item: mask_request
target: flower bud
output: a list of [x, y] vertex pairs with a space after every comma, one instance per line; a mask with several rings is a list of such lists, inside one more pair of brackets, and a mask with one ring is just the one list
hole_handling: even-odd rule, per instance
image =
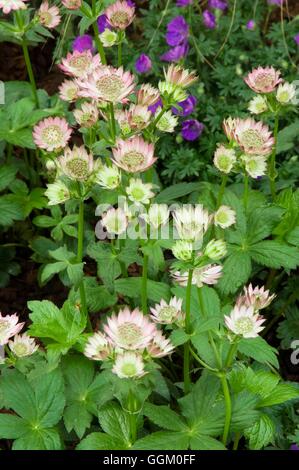
[[204, 255], [208, 256], [210, 259], [215, 261], [219, 260], [224, 257], [227, 253], [226, 244], [224, 240], [218, 240], [212, 239], [207, 245], [204, 252]]

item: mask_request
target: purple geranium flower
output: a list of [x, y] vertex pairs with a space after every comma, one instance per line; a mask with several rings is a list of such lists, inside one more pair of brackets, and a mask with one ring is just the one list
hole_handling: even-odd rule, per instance
[[152, 63], [150, 58], [145, 54], [141, 54], [135, 63], [135, 68], [137, 72], [141, 74], [146, 73], [150, 71], [152, 67]]
[[172, 107], [172, 112], [176, 115], [178, 115], [184, 117], [189, 116], [193, 112], [195, 107], [197, 103], [197, 100], [195, 96], [190, 95], [187, 99], [183, 101], [178, 103], [178, 105], [182, 109], [177, 109], [176, 107]]
[[134, 6], [134, 9], [136, 5], [134, 4], [136, 3], [130, 0], [126, 0], [126, 4], [127, 3], [129, 7], [133, 8]]
[[208, 10], [205, 10], [203, 13], [203, 22], [206, 27], [206, 28], [211, 29], [215, 29], [216, 27], [216, 20], [215, 15]]
[[84, 35], [76, 37], [72, 44], [73, 51], [83, 52], [87, 50], [93, 50], [93, 40], [92, 36], [88, 35], [89, 34], [84, 34]]
[[197, 120], [193, 119], [189, 120], [187, 120], [182, 123], [182, 129], [181, 133], [183, 138], [188, 141], [193, 141], [197, 139], [202, 133], [204, 128], [203, 124]]
[[104, 13], [103, 15], [100, 15], [97, 20], [99, 31], [99, 33], [102, 33], [106, 30], [104, 29], [109, 29], [111, 30], [112, 28], [108, 21], [107, 17]]
[[271, 5], [281, 5], [283, 2], [283, 0], [268, 0], [268, 4]]
[[299, 447], [295, 444], [293, 444], [290, 446], [290, 450], [292, 450], [299, 451]]
[[154, 104], [149, 106], [148, 109], [153, 114], [155, 114], [158, 108], [163, 108], [163, 103], [161, 99], [161, 98]]
[[186, 42], [182, 44], [170, 49], [159, 58], [163, 61], [170, 62], [177, 62], [188, 54], [189, 48], [188, 42], [186, 40]]
[[210, 8], [218, 9], [220, 10], [224, 10], [226, 9], [228, 5], [226, 0], [209, 0], [209, 2], [208, 4]]
[[299, 33], [294, 36], [294, 40], [299, 47]]
[[252, 18], [251, 20], [249, 20], [246, 26], [247, 29], [250, 30], [254, 30], [255, 28], [255, 22]]
[[177, 0], [176, 5], [176, 6], [180, 7], [184, 7], [189, 5], [193, 3], [193, 0]]
[[189, 28], [188, 24], [184, 18], [183, 16], [179, 15], [169, 22], [167, 26], [166, 41], [168, 45], [173, 46], [177, 46], [183, 43], [187, 40], [189, 33]]

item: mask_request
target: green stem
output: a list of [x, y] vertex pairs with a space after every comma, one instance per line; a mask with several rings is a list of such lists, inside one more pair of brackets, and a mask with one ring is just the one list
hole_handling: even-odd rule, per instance
[[119, 42], [118, 47], [118, 67], [121, 67], [122, 63], [122, 42]]
[[225, 375], [222, 375], [220, 378], [222, 386], [224, 396], [225, 404], [225, 421], [223, 434], [222, 441], [225, 446], [226, 446], [227, 441], [229, 433], [230, 427], [231, 422], [232, 410], [231, 398], [227, 380]]
[[[97, 48], [98, 51], [101, 59], [102, 64], [106, 66], [107, 62], [103, 45], [99, 36], [99, 29], [98, 24], [96, 19], [95, 23], [94, 21], [92, 27], [93, 25], [94, 36]], [[96, 0], [92, 0], [92, 8], [93, 16], [95, 16], [96, 12]]]
[[142, 310], [144, 314], [147, 314], [148, 310], [147, 301], [147, 286], [148, 266], [148, 255], [144, 255], [143, 260], [142, 282], [141, 289], [141, 294]]
[[22, 45], [23, 53], [29, 78], [31, 85], [33, 95], [36, 106], [37, 107], [39, 107], [39, 102], [37, 93], [37, 89], [34, 75], [31, 62], [28, 48], [27, 43], [25, 39], [22, 40]]
[[231, 365], [236, 352], [238, 347], [238, 343], [236, 342], [234, 343], [232, 343], [228, 352], [228, 354], [225, 363], [225, 367], [229, 368]]
[[115, 142], [116, 132], [116, 125], [114, 111], [114, 107], [113, 103], [109, 103], [110, 116], [111, 134], [111, 135], [113, 142]]
[[[84, 201], [82, 197], [80, 198], [79, 204], [78, 227], [78, 233], [77, 256], [77, 263], [82, 263], [83, 259], [84, 234]], [[83, 278], [80, 284], [79, 288], [80, 296], [80, 303], [81, 309], [85, 316], [86, 316], [87, 320], [88, 329], [92, 332], [92, 327], [88, 313], [86, 295], [84, 282]], [[79, 194], [81, 195], [80, 183], [78, 183], [78, 188], [80, 188]]]
[[[209, 341], [213, 350], [216, 359], [217, 365], [219, 369], [222, 369], [222, 360], [219, 352], [217, 348], [212, 335], [211, 332], [208, 332]], [[199, 301], [200, 309], [204, 318], [207, 318], [207, 314], [205, 310], [204, 300], [203, 297], [202, 292], [202, 288], [197, 288], [198, 293], [198, 297]]]
[[218, 195], [217, 202], [217, 210], [220, 207], [223, 197], [226, 186], [228, 179], [228, 177], [225, 173], [222, 177], [222, 180], [220, 188]]
[[279, 119], [279, 114], [277, 111], [275, 116], [274, 133], [274, 139], [275, 141], [273, 151], [271, 155], [270, 164], [269, 174], [270, 182], [270, 186], [272, 198], [274, 201], [276, 197], [276, 188], [275, 184], [276, 174], [276, 161], [277, 143], [278, 139]]
[[233, 450], [238, 450], [239, 440], [240, 442], [240, 437], [241, 437], [239, 432], [237, 433], [236, 433], [233, 446]]
[[136, 401], [133, 394], [131, 390], [130, 390], [128, 394], [127, 410], [126, 411], [128, 415], [129, 420], [130, 434], [131, 443], [133, 444], [137, 439], [137, 418], [136, 407], [137, 409]]
[[[188, 279], [186, 293], [186, 298], [185, 321], [185, 332], [190, 335], [191, 329], [191, 303], [192, 283], [193, 271], [191, 268], [188, 273]], [[190, 345], [188, 340], [184, 346], [184, 366], [183, 370], [184, 382], [184, 393], [186, 394], [190, 392], [191, 385], [190, 378]]]
[[247, 173], [244, 173], [244, 187], [243, 202], [245, 210], [246, 211], [248, 207], [248, 203], [249, 187], [249, 178]]
[[219, 372], [218, 369], [214, 368], [211, 367], [200, 358], [190, 346], [190, 351], [193, 357], [205, 368], [211, 371], [212, 372]]
[[152, 124], [152, 128], [155, 129], [156, 126], [167, 110], [165, 106], [161, 109], [161, 110], [157, 117], [155, 119]]

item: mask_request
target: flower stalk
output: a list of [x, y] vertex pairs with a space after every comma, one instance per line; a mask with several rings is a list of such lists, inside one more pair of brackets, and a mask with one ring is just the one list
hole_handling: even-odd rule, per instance
[[[190, 335], [191, 325], [191, 301], [192, 285], [193, 269], [189, 269], [188, 275], [188, 279], [186, 291], [186, 304], [185, 315], [186, 313], [185, 320], [185, 332]], [[186, 394], [190, 392], [191, 385], [190, 376], [190, 345], [188, 340], [184, 345], [184, 363], [183, 367], [184, 387], [184, 393]]]

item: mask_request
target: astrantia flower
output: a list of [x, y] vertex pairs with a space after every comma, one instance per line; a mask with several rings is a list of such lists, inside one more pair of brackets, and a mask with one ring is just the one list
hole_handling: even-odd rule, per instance
[[160, 56], [160, 60], [167, 62], [179, 62], [182, 58], [186, 57], [189, 51], [189, 45], [187, 41], [185, 41], [178, 45], [169, 49], [169, 50]]
[[126, 1], [118, 0], [113, 4], [108, 6], [105, 12], [107, 19], [110, 25], [115, 28], [122, 30], [124, 30], [131, 24], [134, 19], [135, 13], [135, 7], [130, 7]]
[[98, 120], [99, 113], [98, 109], [96, 105], [92, 103], [85, 102], [81, 105], [81, 109], [77, 109], [73, 111], [75, 119], [80, 126], [88, 128], [94, 126]]
[[149, 106], [156, 104], [160, 97], [159, 90], [155, 88], [149, 84], [142, 84], [140, 88], [137, 93], [137, 104], [147, 106]]
[[140, 55], [135, 63], [135, 68], [138, 73], [142, 74], [146, 73], [150, 71], [152, 67], [152, 63], [150, 58], [145, 54], [144, 53]]
[[96, 332], [91, 336], [86, 344], [84, 351], [84, 355], [89, 358], [93, 360], [103, 361], [109, 356], [111, 352], [111, 348], [109, 344], [108, 340], [106, 336], [100, 332]]
[[160, 303], [155, 305], [155, 307], [150, 309], [151, 311], [151, 317], [154, 322], [162, 324], [170, 324], [174, 323], [179, 319], [181, 319], [182, 315], [182, 305], [183, 299], [177, 299], [176, 297], [172, 297], [168, 303], [163, 298]]
[[115, 189], [120, 185], [121, 179], [121, 173], [119, 169], [115, 166], [114, 165], [110, 166], [102, 165], [99, 169], [96, 174], [96, 183], [105, 188], [110, 190]]
[[258, 178], [266, 174], [267, 168], [267, 161], [265, 156], [259, 155], [258, 156], [252, 155], [243, 155], [241, 158], [242, 160], [245, 164], [245, 168], [248, 174], [253, 178]]
[[52, 29], [59, 25], [61, 18], [59, 9], [55, 6], [50, 7], [48, 1], [44, 1], [41, 5], [38, 11], [38, 17], [41, 24], [47, 28]]
[[168, 222], [169, 218], [169, 210], [167, 204], [152, 204], [149, 209], [147, 214], [143, 214], [141, 217], [150, 225], [155, 229], [157, 229], [161, 226], [165, 225]]
[[237, 119], [230, 117], [226, 119], [223, 122], [222, 126], [225, 133], [227, 137], [230, 141], [234, 139], [234, 132], [236, 127], [237, 121]]
[[13, 9], [14, 11], [27, 8], [27, 5], [24, 3], [28, 1], [29, 0], [0, 0], [0, 9], [2, 9], [4, 14], [9, 14]]
[[50, 151], [57, 150], [65, 147], [71, 137], [72, 131], [67, 122], [64, 118], [56, 117], [49, 117], [39, 122], [33, 129], [33, 138], [36, 145], [40, 148]]
[[272, 134], [269, 129], [270, 128], [261, 121], [257, 122], [250, 118], [246, 119], [237, 119], [234, 134], [236, 140], [239, 145], [246, 154], [255, 155], [267, 155], [271, 153], [275, 142]]
[[180, 15], [171, 20], [168, 24], [167, 26], [166, 41], [168, 45], [173, 46], [177, 46], [184, 42], [185, 42], [188, 37], [189, 33], [189, 26], [184, 17]]
[[220, 145], [215, 152], [214, 157], [214, 164], [217, 169], [223, 173], [228, 174], [231, 172], [236, 161], [236, 155], [234, 150], [232, 149], [227, 148], [223, 145]]
[[277, 90], [276, 97], [277, 101], [282, 104], [288, 104], [293, 100], [296, 95], [296, 89], [294, 85], [286, 82], [287, 83], [281, 84], [280, 84]]
[[12, 352], [18, 357], [23, 357], [32, 355], [38, 348], [38, 346], [33, 338], [29, 337], [27, 333], [23, 333], [25, 334], [14, 336], [13, 340], [9, 341], [9, 347]]
[[261, 95], [257, 95], [259, 96], [255, 96], [250, 102], [248, 107], [249, 111], [253, 114], [260, 114], [268, 110], [268, 106], [267, 101], [265, 97]]
[[45, 194], [48, 199], [48, 205], [51, 205], [49, 206], [60, 204], [65, 202], [70, 199], [70, 192], [66, 185], [61, 181], [58, 180], [53, 183], [47, 185], [47, 189], [45, 192]]
[[216, 18], [214, 14], [208, 10], [204, 10], [202, 15], [203, 17], [203, 22], [206, 28], [211, 29], [215, 29], [216, 27]]
[[100, 39], [104, 47], [111, 47], [115, 45], [118, 39], [118, 36], [116, 32], [106, 28], [104, 32], [100, 34]]
[[166, 82], [170, 83], [183, 88], [186, 88], [193, 84], [198, 78], [195, 71], [189, 71], [189, 70], [177, 65], [171, 64], [166, 71], [164, 68], [164, 73]]
[[[171, 111], [167, 111], [159, 120], [156, 125], [157, 129], [158, 129], [163, 132], [171, 133], [175, 131], [174, 130], [178, 123], [178, 118], [173, 115]], [[159, 115], [160, 111], [161, 110], [157, 110], [156, 117]]]
[[244, 78], [244, 80], [249, 87], [254, 91], [258, 93], [270, 93], [274, 91], [278, 84], [279, 84], [283, 81], [280, 77], [280, 71], [276, 71], [273, 67], [259, 67], [255, 69]]
[[84, 35], [76, 37], [72, 44], [72, 47], [73, 51], [83, 52], [87, 50], [93, 51], [93, 37], [88, 34], [84, 34]]
[[24, 325], [24, 323], [18, 323], [19, 319], [17, 315], [16, 314], [3, 316], [0, 312], [0, 346], [7, 344], [10, 338], [20, 332]]
[[159, 81], [158, 86], [159, 90], [162, 97], [167, 97], [167, 98], [171, 97], [174, 102], [181, 101], [185, 100], [187, 98], [187, 94], [185, 90], [182, 88], [172, 83], [165, 81]]
[[164, 357], [171, 354], [174, 350], [174, 347], [170, 340], [165, 337], [161, 332], [162, 331], [157, 331], [152, 341], [147, 348], [147, 350], [150, 356], [155, 358], [159, 358]]
[[79, 88], [75, 81], [71, 80], [66, 80], [60, 85], [59, 90], [59, 94], [60, 98], [64, 101], [71, 102], [75, 101], [79, 98], [78, 97]]
[[221, 259], [226, 256], [227, 252], [226, 242], [224, 240], [220, 239], [217, 240], [213, 239], [207, 244], [206, 248], [205, 246], [204, 254], [214, 261], [217, 261]]
[[194, 110], [197, 103], [197, 100], [195, 96], [189, 95], [187, 99], [183, 101], [178, 103], [178, 108], [176, 107], [172, 107], [172, 112], [177, 115], [185, 117], [191, 114]]
[[185, 205], [178, 209], [174, 211], [173, 215], [174, 223], [176, 229], [181, 239], [191, 241], [200, 240], [207, 229], [209, 224], [209, 216], [208, 211], [204, 209], [201, 205], [198, 204], [194, 206], [190, 205]]
[[182, 240], [177, 240], [173, 246], [172, 247], [172, 252], [175, 257], [176, 258], [183, 261], [188, 261], [192, 259], [193, 251], [193, 243], [188, 241]]
[[67, 8], [71, 10], [75, 10], [80, 8], [82, 3], [82, 0], [62, 0], [62, 4]]
[[131, 312], [127, 307], [120, 311], [117, 316], [113, 315], [107, 319], [107, 323], [104, 327], [105, 332], [115, 347], [127, 350], [142, 350], [146, 348], [152, 340], [157, 331], [154, 323], [150, 321], [148, 317], [142, 314], [139, 309], [136, 309]]
[[[209, 285], [213, 285], [217, 284], [218, 280], [222, 275], [222, 265], [214, 265], [210, 264], [200, 268], [195, 268], [193, 272], [192, 280], [192, 284], [198, 286], [196, 287], [201, 287], [205, 284]], [[172, 276], [177, 283], [182, 286], [187, 286], [188, 280], [188, 272], [183, 273], [177, 272], [173, 272]]]
[[218, 9], [221, 10], [225, 10], [228, 6], [227, 1], [225, 0], [209, 0], [208, 4], [210, 8]]
[[225, 317], [225, 323], [228, 329], [237, 335], [246, 338], [253, 338], [258, 336], [258, 335], [264, 328], [262, 325], [265, 319], [254, 312], [253, 306], [247, 307], [243, 305], [241, 306], [235, 306], [230, 315]]
[[236, 223], [236, 212], [228, 206], [224, 205], [221, 205], [214, 215], [214, 224], [224, 229], [225, 229]]
[[87, 152], [84, 146], [78, 147], [74, 146], [72, 150], [68, 147], [64, 150], [64, 155], [59, 158], [58, 161], [60, 167], [63, 173], [70, 178], [77, 181], [86, 181], [91, 175], [94, 169], [94, 165], [93, 156]]
[[120, 103], [129, 95], [133, 92], [135, 84], [134, 83], [134, 76], [129, 72], [124, 72], [123, 67], [117, 68], [109, 66], [104, 66], [100, 68], [83, 80], [78, 80], [78, 83], [81, 89], [80, 94], [81, 96], [97, 100], [101, 100], [114, 103]]
[[150, 183], [143, 183], [143, 182], [140, 178], [136, 179], [135, 178], [131, 178], [129, 182], [129, 186], [126, 187], [126, 192], [130, 200], [136, 203], [149, 204], [151, 198], [155, 196], [155, 194], [152, 190], [154, 186]]
[[89, 49], [82, 52], [75, 50], [74, 52], [68, 53], [66, 58], [63, 58], [59, 67], [65, 74], [79, 78], [83, 76], [83, 77], [95, 71], [95, 70], [100, 64], [100, 57], [97, 53], [94, 57]]
[[261, 288], [257, 286], [254, 289], [251, 283], [249, 286], [244, 288], [244, 296], [239, 297], [241, 302], [248, 307], [252, 306], [255, 311], [263, 309], [269, 306], [273, 300], [276, 296], [275, 294], [271, 295], [269, 290], [265, 290], [265, 288], [263, 285]]
[[188, 141], [193, 141], [200, 137], [204, 129], [204, 125], [202, 123], [195, 119], [190, 119], [192, 120], [187, 120], [182, 123], [182, 129], [181, 133], [183, 138]]
[[144, 172], [151, 166], [152, 166], [157, 159], [154, 156], [154, 145], [146, 142], [141, 137], [137, 136], [131, 139], [127, 140], [117, 140], [117, 146], [112, 150], [113, 154], [112, 160], [117, 166], [130, 173]]
[[118, 354], [113, 367], [111, 371], [120, 378], [139, 378], [145, 374], [144, 369], [144, 363], [141, 355], [137, 354], [133, 352], [126, 352], [122, 354]]
[[125, 232], [127, 228], [128, 224], [128, 220], [126, 214], [123, 209], [119, 208], [118, 209], [112, 208], [111, 207], [102, 217], [102, 221], [101, 219], [102, 226], [106, 229], [109, 234], [115, 235], [119, 235]]
[[131, 129], [137, 130], [141, 130], [147, 127], [150, 122], [151, 116], [151, 112], [149, 111], [147, 106], [143, 105], [136, 105], [132, 104], [129, 109], [128, 114], [128, 122]]

